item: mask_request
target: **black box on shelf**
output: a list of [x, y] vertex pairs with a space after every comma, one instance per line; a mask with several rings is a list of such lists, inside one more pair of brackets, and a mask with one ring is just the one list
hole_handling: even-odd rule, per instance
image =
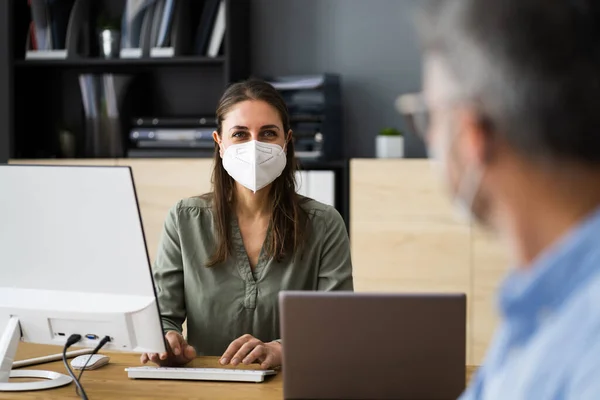
[[343, 159], [345, 155], [345, 148], [342, 131], [341, 80], [339, 74], [322, 74], [318, 75], [288, 76], [281, 76], [265, 79], [270, 83], [281, 93], [288, 107], [295, 140], [295, 149], [298, 159], [305, 160], [326, 161]]

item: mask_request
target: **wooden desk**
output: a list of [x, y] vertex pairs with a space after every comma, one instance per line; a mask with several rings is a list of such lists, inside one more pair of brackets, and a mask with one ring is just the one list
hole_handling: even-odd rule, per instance
[[[109, 353], [103, 352], [111, 357], [110, 364], [95, 370], [86, 371], [82, 378], [82, 383], [90, 400], [103, 399], [209, 399], [213, 400], [224, 399], [232, 400], [239, 399], [251, 400], [256, 399], [269, 400], [283, 398], [282, 373], [269, 378], [263, 383], [229, 383], [197, 381], [145, 380], [133, 380], [128, 378], [124, 368], [131, 366], [139, 366], [139, 355], [127, 353]], [[78, 399], [75, 390], [74, 383], [61, 388], [32, 392], [0, 392], [0, 399]], [[20, 343], [17, 355], [17, 360], [44, 355], [59, 353], [60, 349], [55, 347]], [[214, 367], [221, 368], [216, 357], [201, 357], [192, 362], [191, 367]], [[60, 361], [25, 368], [57, 371], [55, 372], [66, 373], [64, 364]], [[467, 367], [466, 377], [468, 382], [475, 368]], [[250, 365], [251, 369], [258, 367]]]

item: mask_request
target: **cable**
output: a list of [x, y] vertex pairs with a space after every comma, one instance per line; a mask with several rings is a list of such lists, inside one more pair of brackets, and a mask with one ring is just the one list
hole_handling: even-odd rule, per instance
[[78, 390], [78, 394], [81, 393], [80, 395], [83, 400], [88, 400], [87, 395], [85, 392], [78, 379], [75, 375], [68, 362], [67, 361], [66, 352], [69, 347], [81, 340], [81, 335], [77, 334], [72, 334], [67, 340], [63, 349], [63, 362], [69, 374], [74, 380]]
[[[109, 336], [105, 336], [94, 349], [87, 359], [77, 378], [77, 381], [80, 382], [82, 376], [92, 356], [98, 353], [101, 348], [107, 343], [111, 340]], [[78, 385], [76, 388], [77, 395], [81, 397]]]

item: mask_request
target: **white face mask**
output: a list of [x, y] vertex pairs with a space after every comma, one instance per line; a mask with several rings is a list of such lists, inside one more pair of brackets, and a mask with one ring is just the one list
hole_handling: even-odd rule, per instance
[[231, 145], [224, 151], [223, 158], [223, 166], [232, 178], [245, 187], [253, 191], [254, 193], [268, 185], [281, 175], [286, 165], [287, 160], [285, 151], [281, 146], [269, 143], [264, 143], [253, 140], [242, 144], [237, 144]]
[[463, 222], [468, 223], [474, 221], [473, 205], [483, 178], [483, 169], [476, 167], [469, 167], [465, 168], [463, 174], [459, 179], [456, 191], [453, 191], [450, 181], [449, 170], [449, 162], [452, 145], [456, 136], [455, 134], [443, 135], [439, 140], [432, 143], [428, 150], [428, 154], [439, 177], [452, 197], [452, 202], [458, 218]]

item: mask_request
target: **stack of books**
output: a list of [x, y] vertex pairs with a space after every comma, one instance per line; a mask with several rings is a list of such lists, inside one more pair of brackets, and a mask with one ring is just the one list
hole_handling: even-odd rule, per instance
[[216, 118], [212, 116], [198, 116], [196, 117], [171, 118], [165, 117], [145, 117], [135, 118], [132, 122], [133, 126], [129, 134], [130, 146], [127, 156], [134, 158], [175, 158], [179, 157], [188, 158], [204, 158], [213, 156], [215, 148], [213, 133], [216, 129]]
[[26, 59], [38, 59], [43, 58], [61, 59], [67, 57], [66, 44], [67, 29], [71, 11], [76, 0], [27, 0], [31, 17], [27, 38]]
[[217, 57], [222, 51], [226, 25], [226, 19], [225, 0], [127, 0], [122, 20], [121, 39], [121, 58], [141, 58], [144, 48], [150, 47], [150, 57], [172, 57], [184, 54], [192, 54], [210, 57]]

